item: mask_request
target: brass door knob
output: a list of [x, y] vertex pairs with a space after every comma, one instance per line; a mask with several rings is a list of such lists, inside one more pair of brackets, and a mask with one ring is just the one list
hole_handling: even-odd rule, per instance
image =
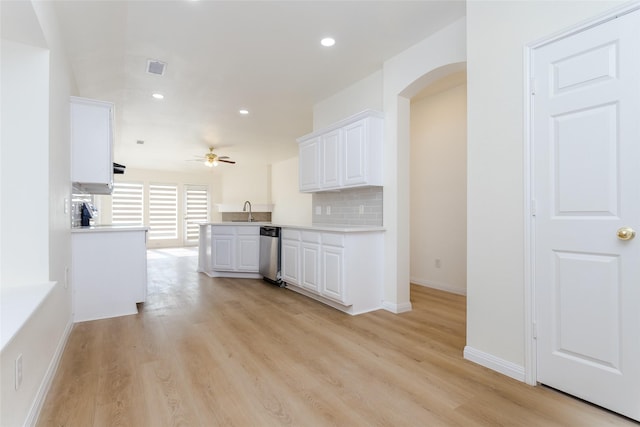
[[617, 237], [621, 240], [626, 240], [624, 241], [630, 240], [634, 238], [636, 234], [635, 230], [629, 227], [623, 227], [617, 230]]

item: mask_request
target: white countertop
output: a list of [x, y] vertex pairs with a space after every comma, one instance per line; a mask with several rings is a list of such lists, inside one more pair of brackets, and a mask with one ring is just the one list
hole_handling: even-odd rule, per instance
[[123, 225], [98, 225], [96, 226], [91, 226], [77, 227], [71, 228], [71, 232], [74, 233], [102, 232], [111, 232], [134, 231], [148, 231], [149, 227], [144, 226], [130, 225], [131, 226]]
[[265, 225], [291, 229], [295, 229], [317, 231], [336, 232], [343, 233], [372, 232], [385, 231], [385, 228], [381, 226], [347, 225], [338, 226], [324, 225], [299, 225], [277, 224], [265, 222], [236, 222], [229, 221], [225, 222], [205, 223], [199, 225], [204, 226], [261, 226]]

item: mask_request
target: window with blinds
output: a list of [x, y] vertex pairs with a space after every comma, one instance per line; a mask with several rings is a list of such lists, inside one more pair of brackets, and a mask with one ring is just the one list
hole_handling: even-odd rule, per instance
[[167, 184], [149, 184], [149, 232], [148, 236], [150, 240], [173, 239], [178, 239], [178, 194], [177, 185]]
[[114, 184], [112, 195], [112, 224], [117, 225], [143, 225], [144, 221], [144, 188], [142, 183], [130, 183], [118, 182]]
[[209, 207], [207, 186], [185, 185], [185, 214], [184, 237], [185, 244], [193, 243], [197, 243], [199, 238], [199, 224], [207, 222], [209, 217], [208, 206]]

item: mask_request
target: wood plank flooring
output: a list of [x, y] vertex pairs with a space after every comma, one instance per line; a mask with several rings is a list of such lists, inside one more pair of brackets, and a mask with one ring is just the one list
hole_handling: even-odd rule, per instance
[[397, 315], [382, 310], [352, 317], [295, 293], [257, 280], [208, 278], [195, 272], [197, 260], [194, 256], [177, 256], [156, 249], [149, 260], [149, 296], [138, 315], [75, 324], [53, 384], [39, 419], [38, 426], [630, 426], [639, 424], [553, 390], [526, 385], [462, 359], [465, 342], [465, 297], [412, 285], [413, 312]]

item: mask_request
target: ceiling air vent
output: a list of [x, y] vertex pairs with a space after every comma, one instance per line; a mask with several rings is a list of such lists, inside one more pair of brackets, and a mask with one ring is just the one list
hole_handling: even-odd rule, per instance
[[148, 60], [147, 63], [147, 71], [149, 74], [160, 75], [164, 75], [164, 74], [166, 67], [166, 63], [160, 61], [154, 60]]

